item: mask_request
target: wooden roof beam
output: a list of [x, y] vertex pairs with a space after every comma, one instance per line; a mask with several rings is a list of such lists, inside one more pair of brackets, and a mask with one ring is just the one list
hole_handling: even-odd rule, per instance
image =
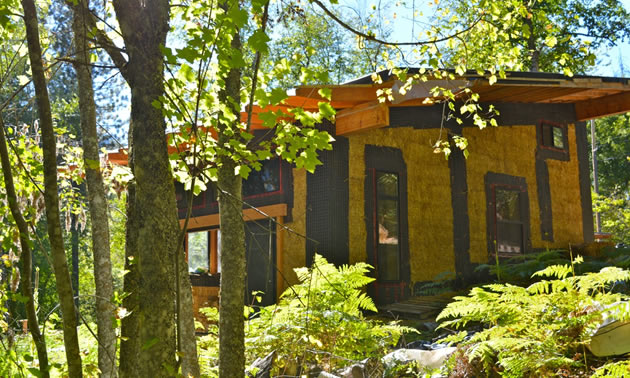
[[388, 105], [376, 101], [362, 104], [351, 108], [342, 110], [336, 113], [336, 135], [346, 135], [362, 131], [386, 127], [389, 126], [389, 110]]
[[583, 121], [600, 117], [622, 113], [630, 111], [630, 91], [620, 93], [601, 97], [593, 99], [580, 101], [575, 103], [576, 115], [577, 120]]

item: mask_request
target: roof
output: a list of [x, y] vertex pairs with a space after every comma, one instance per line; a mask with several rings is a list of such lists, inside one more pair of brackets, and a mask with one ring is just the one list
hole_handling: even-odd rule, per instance
[[[630, 111], [630, 78], [577, 75], [571, 77], [560, 74], [533, 72], [507, 72], [506, 77], [491, 85], [489, 81], [489, 75], [480, 75], [474, 71], [457, 76], [455, 80], [430, 80], [415, 84], [402, 95], [396, 90], [403, 84], [389, 71], [381, 71], [376, 74], [382, 79], [382, 84], [374, 84], [370, 75], [359, 78], [340, 85], [315, 85], [303, 86], [296, 89], [296, 95], [308, 98], [323, 100], [318, 94], [318, 89], [327, 88], [332, 90], [332, 102], [345, 104], [343, 108], [338, 108], [337, 119], [337, 134], [341, 135], [368, 129], [387, 126], [388, 107], [411, 106], [425, 106], [434, 104], [426, 99], [431, 97], [430, 89], [436, 86], [452, 89], [456, 93], [464, 95], [463, 88], [467, 88], [480, 95], [479, 102], [496, 104], [505, 103], [542, 104], [561, 103], [574, 105], [577, 120], [581, 121]], [[379, 104], [377, 90], [393, 88], [394, 100]], [[408, 70], [410, 74], [420, 72], [416, 67]]]
[[[375, 73], [381, 78], [382, 83], [378, 84], [373, 83], [372, 74], [338, 85], [310, 85], [297, 87], [294, 95], [290, 96], [279, 105], [262, 108], [255, 105], [252, 110], [252, 130], [264, 129], [259, 113], [271, 111], [281, 111], [291, 118], [290, 108], [300, 107], [310, 111], [318, 110], [318, 102], [327, 101], [337, 110], [335, 126], [336, 135], [344, 135], [389, 126], [389, 107], [430, 106], [435, 103], [426, 99], [432, 97], [430, 91], [437, 86], [450, 89], [457, 94], [464, 95], [463, 89], [467, 88], [480, 95], [479, 102], [498, 104], [504, 103], [545, 104], [561, 103], [574, 105], [577, 120], [581, 121], [630, 111], [630, 78], [578, 75], [570, 77], [560, 74], [536, 72], [506, 72], [506, 78], [497, 80], [492, 86], [489, 81], [489, 75], [481, 75], [476, 72], [470, 71], [451, 80], [430, 80], [415, 84], [403, 95], [397, 90], [403, 84], [388, 70]], [[378, 90], [392, 89], [393, 101], [380, 102], [378, 98]], [[110, 159], [122, 164], [126, 164], [126, 152], [119, 151], [109, 155]], [[331, 101], [326, 100], [317, 93], [323, 88], [331, 89]], [[412, 74], [420, 72], [419, 68], [409, 68], [408, 73]], [[241, 112], [241, 121], [246, 122], [248, 113]]]

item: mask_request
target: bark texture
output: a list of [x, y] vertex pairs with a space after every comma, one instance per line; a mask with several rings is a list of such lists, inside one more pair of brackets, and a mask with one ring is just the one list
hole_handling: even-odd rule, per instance
[[[235, 174], [236, 163], [229, 156], [222, 155], [218, 169], [219, 203], [221, 238], [221, 248], [220, 313], [220, 323], [219, 376], [225, 378], [243, 376], [245, 364], [244, 355], [244, 320], [245, 264], [245, 241], [244, 221], [242, 217], [242, 202], [241, 198], [242, 178]], [[240, 87], [241, 73], [239, 68], [231, 68], [225, 80], [225, 88], [220, 94], [220, 100], [229, 107], [237, 120], [239, 119], [240, 103]], [[233, 135], [224, 131], [229, 125], [219, 125], [219, 145], [227, 146]], [[240, 35], [236, 29], [232, 37], [232, 49], [241, 50]]]
[[28, 48], [32, 74], [32, 79], [35, 89], [40, 126], [42, 135], [44, 168], [44, 193], [47, 228], [50, 244], [57, 289], [63, 321], [64, 343], [68, 367], [69, 377], [82, 377], [82, 366], [76, 325], [77, 325], [72, 287], [65, 253], [59, 207], [57, 178], [56, 141], [54, 132], [48, 92], [44, 70], [39, 36], [37, 15], [34, 0], [22, 0]]
[[182, 248], [177, 255], [179, 261], [179, 294], [180, 308], [178, 316], [180, 320], [179, 325], [180, 339], [181, 371], [184, 377], [200, 377], [201, 375], [198, 360], [194, 321], [192, 290], [185, 253]]
[[113, 284], [110, 249], [108, 210], [107, 199], [101, 171], [96, 123], [96, 110], [89, 56], [87, 10], [89, 6], [89, 0], [79, 0], [79, 4], [72, 7], [73, 13], [73, 25], [75, 52], [75, 58], [74, 67], [77, 74], [79, 94], [80, 123], [82, 132], [83, 158], [85, 167], [89, 212], [91, 220], [92, 245], [94, 260], [94, 271], [96, 302], [96, 314], [98, 330], [98, 364], [102, 377], [116, 377], [115, 360], [116, 337], [114, 330], [113, 318], [115, 309], [112, 303], [113, 293]]
[[[135, 223], [137, 217], [135, 214], [135, 183], [131, 182], [128, 186], [127, 193], [127, 207], [126, 211], [127, 215], [125, 247], [125, 269], [127, 272], [124, 277], [123, 287], [127, 296], [123, 299], [123, 306], [127, 311], [128, 315], [121, 320], [121, 335], [119, 373], [120, 377], [139, 377], [138, 364], [138, 317], [137, 313], [138, 307], [138, 278], [137, 266], [134, 255], [137, 248], [137, 227]], [[134, 150], [130, 148], [130, 160]], [[129, 145], [131, 146], [131, 137]]]
[[[132, 199], [134, 211], [130, 213], [136, 234], [135, 249], [128, 252], [134, 256], [137, 276], [137, 345], [137, 376], [148, 377], [169, 377], [176, 367], [175, 278], [174, 262], [180, 247], [176, 244], [179, 231], [173, 181], [168, 159], [165, 130], [166, 124], [161, 112], [152, 105], [164, 92], [163, 78], [164, 72], [163, 56], [160, 47], [165, 45], [169, 18], [169, 4], [167, 0], [115, 0], [113, 3], [129, 59], [125, 69], [132, 96], [131, 120], [132, 124], [132, 168], [135, 179], [135, 195]], [[121, 353], [121, 360], [128, 357]]]
[[29, 237], [28, 226], [19, 208], [11, 168], [11, 164], [8, 153], [7, 143], [2, 116], [0, 114], [0, 158], [9, 208], [18, 228], [21, 250], [20, 259], [21, 285], [20, 283], [22, 294], [28, 299], [25, 305], [29, 329], [36, 347], [41, 375], [45, 378], [49, 377], [49, 371], [48, 358], [45, 339], [40, 332], [34, 302], [32, 283], [32, 254]]

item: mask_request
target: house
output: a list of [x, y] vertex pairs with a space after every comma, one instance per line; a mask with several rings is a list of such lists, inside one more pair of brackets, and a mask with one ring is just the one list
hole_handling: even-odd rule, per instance
[[[450, 271], [460, 283], [474, 279], [474, 265], [494, 260], [494, 256], [512, 256], [542, 249], [584, 245], [594, 240], [586, 120], [630, 110], [630, 84], [627, 79], [589, 76], [568, 77], [557, 74], [514, 72], [491, 86], [486, 77], [475, 74], [465, 75], [454, 82], [431, 81], [417, 85], [385, 104], [377, 101], [377, 89], [397, 88], [401, 83], [384, 71], [380, 73], [383, 83], [376, 86], [368, 76], [339, 86], [325, 86], [332, 90], [332, 104], [338, 111], [335, 122], [320, 125], [334, 136], [333, 150], [320, 152], [323, 164], [311, 175], [277, 159], [266, 161], [259, 172], [253, 172], [243, 185], [244, 215], [246, 220], [247, 286], [246, 302], [252, 303], [251, 291], [264, 291], [262, 304], [271, 304], [295, 278], [292, 269], [311, 263], [316, 252], [337, 264], [365, 261], [374, 266], [376, 281], [368, 290], [378, 304], [391, 303], [409, 296], [417, 285]], [[221, 246], [216, 192], [211, 188], [194, 199], [186, 244], [196, 307], [218, 304]], [[493, 103], [500, 113], [495, 117], [499, 126], [480, 129], [465, 118], [463, 125], [444, 117], [445, 106], [425, 103], [432, 86], [462, 85], [479, 94], [483, 107]], [[469, 158], [455, 148], [448, 160], [433, 152], [432, 143], [446, 135], [461, 135], [468, 140]], [[299, 87], [286, 106], [317, 103], [319, 86]], [[181, 219], [185, 217], [186, 195], [182, 186], [176, 186]]]

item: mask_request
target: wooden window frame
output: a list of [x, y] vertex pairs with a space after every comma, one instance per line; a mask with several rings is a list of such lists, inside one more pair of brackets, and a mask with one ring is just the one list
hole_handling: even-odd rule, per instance
[[[553, 122], [545, 120], [541, 120], [537, 126], [537, 140], [538, 148], [537, 152], [538, 158], [568, 161], [569, 155], [568, 126], [565, 124]], [[553, 129], [559, 129], [562, 133], [562, 139], [563, 147], [561, 148], [553, 145]], [[550, 128], [551, 136], [551, 145], [544, 142], [545, 136], [544, 138], [546, 128]]]
[[[487, 248], [491, 260], [496, 255], [503, 257], [511, 257], [530, 252], [532, 251], [531, 242], [531, 221], [529, 207], [529, 196], [526, 179], [522, 177], [492, 172], [487, 172], [485, 176], [486, 207], [487, 239]], [[522, 252], [498, 252], [496, 208], [496, 190], [497, 188], [515, 191], [519, 192], [519, 208], [521, 216], [522, 228]]]

